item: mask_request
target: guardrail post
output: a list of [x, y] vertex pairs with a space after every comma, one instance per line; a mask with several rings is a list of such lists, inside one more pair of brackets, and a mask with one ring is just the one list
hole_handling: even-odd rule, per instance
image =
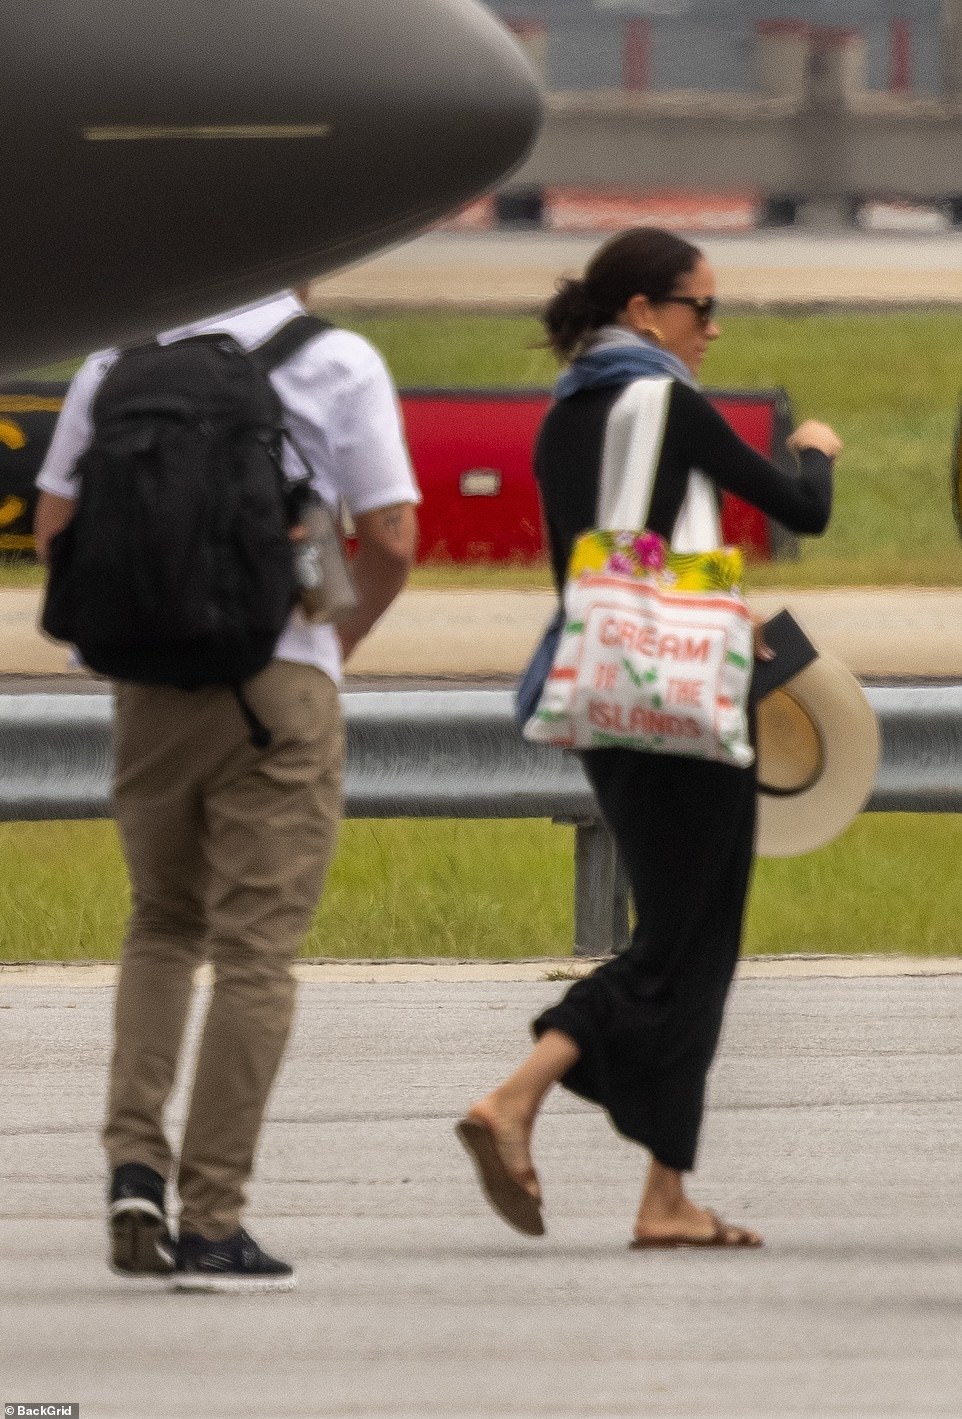
[[574, 956], [579, 957], [596, 957], [622, 953], [629, 945], [628, 912], [628, 882], [618, 857], [614, 841], [606, 826], [598, 821], [578, 821], [576, 825], [575, 858], [575, 925]]

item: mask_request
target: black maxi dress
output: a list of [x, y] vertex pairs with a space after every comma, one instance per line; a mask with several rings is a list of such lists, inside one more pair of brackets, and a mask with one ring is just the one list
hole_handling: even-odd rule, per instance
[[[718, 1043], [727, 995], [739, 954], [744, 909], [753, 861], [757, 783], [755, 769], [614, 748], [588, 751], [581, 756], [602, 813], [616, 841], [631, 886], [637, 923], [628, 949], [579, 982], [532, 1023], [536, 1038], [552, 1029], [563, 1031], [578, 1045], [581, 1057], [561, 1082], [573, 1092], [605, 1108], [618, 1132], [644, 1146], [664, 1165], [686, 1172], [694, 1166], [708, 1071]], [[719, 489], [731, 491], [798, 533], [823, 532], [831, 511], [832, 464], [815, 450], [802, 453], [797, 471], [783, 472], [742, 442], [701, 393], [675, 380], [672, 384], [647, 527], [669, 538], [687, 491], [689, 470], [700, 469]], [[560, 590], [574, 539], [595, 524], [603, 444], [608, 414], [625, 385], [580, 391], [554, 404], [542, 425], [534, 458], [547, 525], [555, 580]]]

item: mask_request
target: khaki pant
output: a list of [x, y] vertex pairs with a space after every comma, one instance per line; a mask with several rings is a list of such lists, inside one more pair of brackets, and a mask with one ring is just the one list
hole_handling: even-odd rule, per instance
[[115, 1040], [104, 1141], [111, 1167], [138, 1161], [169, 1177], [174, 1163], [161, 1118], [171, 1091], [191, 1001], [193, 971], [206, 958], [212, 962], [215, 985], [203, 1032], [177, 1173], [182, 1229], [219, 1241], [237, 1230], [268, 1096], [288, 1038], [296, 988], [290, 969], [321, 893], [341, 814], [344, 735], [337, 690], [328, 677], [313, 667], [275, 660], [245, 687], [245, 697], [274, 739], [268, 750], [255, 749], [234, 693], [220, 686], [189, 693], [169, 688], [120, 685], [116, 691], [115, 810], [132, 884], [133, 910], [123, 951], [116, 1001]]

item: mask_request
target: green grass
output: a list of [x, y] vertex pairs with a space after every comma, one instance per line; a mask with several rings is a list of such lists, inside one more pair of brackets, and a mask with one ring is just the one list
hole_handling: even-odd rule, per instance
[[746, 952], [760, 954], [824, 952], [937, 956], [962, 954], [962, 880], [957, 867], [962, 851], [962, 815], [863, 814], [835, 841], [819, 851], [795, 859], [758, 859], [745, 932]]
[[[962, 387], [962, 313], [920, 311], [867, 314], [732, 314], [723, 320], [723, 336], [711, 349], [702, 375], [706, 384], [737, 387], [784, 386], [791, 397], [797, 418], [818, 417], [835, 425], [847, 445], [837, 468], [835, 512], [825, 537], [805, 540], [799, 562], [750, 568], [748, 587], [887, 584], [962, 585], [962, 550], [951, 513], [949, 471]], [[339, 322], [368, 336], [382, 350], [399, 386], [550, 386], [557, 371], [536, 318], [475, 314], [386, 314], [377, 316], [338, 314]], [[415, 586], [548, 586], [546, 567], [492, 569], [439, 567], [418, 570]], [[70, 372], [60, 366], [42, 373], [53, 376]], [[0, 569], [0, 585], [8, 585], [10, 574]]]
[[71, 359], [58, 362], [35, 370], [24, 372], [18, 377], [24, 379], [33, 379], [54, 381], [69, 380], [79, 368], [82, 361], [78, 359]]
[[[962, 313], [920, 311], [883, 314], [733, 315], [723, 320], [723, 336], [712, 348], [702, 373], [705, 384], [734, 387], [784, 386], [793, 402], [796, 420], [814, 416], [835, 425], [847, 447], [837, 466], [835, 511], [825, 537], [806, 540], [798, 563], [752, 567], [748, 586], [901, 584], [962, 585], [962, 549], [951, 512], [949, 472], [962, 388]], [[538, 322], [528, 317], [394, 315], [344, 321], [374, 340], [385, 354], [398, 382], [402, 385], [550, 385], [557, 370], [551, 355], [537, 346], [541, 337]], [[504, 584], [528, 585], [533, 574], [504, 573]]]
[[108, 959], [115, 956], [129, 902], [126, 876], [113, 823], [93, 822], [87, 823], [54, 822], [0, 824], [0, 960]]
[[[552, 826], [549, 822], [405, 822], [372, 820], [345, 822], [322, 902], [303, 954], [346, 957], [430, 956], [508, 958], [563, 954], [570, 950], [572, 926], [573, 829]], [[0, 960], [109, 959], [116, 956], [130, 902], [115, 827], [111, 822], [0, 825]]]
[[0, 554], [0, 588], [15, 589], [29, 588], [42, 585], [44, 577], [43, 569], [34, 561], [21, 556]]
[[[457, 563], [440, 561], [422, 564], [413, 570], [410, 581], [412, 588], [433, 590], [491, 589], [545, 590], [552, 585], [547, 562], [529, 562], [506, 566], [476, 566], [469, 568]], [[45, 578], [44, 570], [33, 560], [18, 556], [0, 554], [0, 589], [22, 589], [42, 586]]]
[[[543, 822], [349, 822], [345, 824], [324, 897], [304, 949], [304, 955], [346, 958], [437, 957], [506, 959], [570, 955], [573, 936], [573, 830]], [[962, 816], [864, 815], [833, 845], [800, 859], [758, 862], [746, 933], [746, 951], [751, 954], [822, 952], [944, 956], [960, 952]], [[117, 955], [129, 898], [113, 823], [58, 823], [0, 825], [0, 960], [110, 960]]]

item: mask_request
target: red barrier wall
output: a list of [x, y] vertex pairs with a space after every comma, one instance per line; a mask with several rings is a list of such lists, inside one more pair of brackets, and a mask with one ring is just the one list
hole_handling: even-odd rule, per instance
[[[551, 400], [547, 392], [512, 390], [408, 390], [401, 397], [409, 447], [422, 491], [420, 560], [450, 559], [458, 562], [532, 560], [544, 555], [545, 543], [535, 481], [532, 472], [532, 452], [537, 430]], [[789, 404], [783, 391], [718, 391], [708, 391], [714, 405], [748, 444], [777, 462], [786, 457], [785, 440], [792, 427]], [[723, 504], [723, 529], [726, 542], [741, 545], [754, 558], [769, 559], [785, 549], [785, 536], [754, 508], [726, 494]]]
[[[531, 460], [536, 433], [551, 399], [545, 390], [408, 390], [400, 395], [409, 444], [422, 491], [420, 560], [445, 558], [460, 562], [533, 561], [544, 555], [545, 542]], [[0, 387], [0, 551], [32, 551], [33, 482], [45, 452], [66, 387], [65, 383], [23, 383]], [[783, 391], [719, 391], [708, 391], [713, 403], [750, 445], [777, 461], [787, 457], [784, 442], [792, 426], [790, 408]], [[786, 535], [755, 509], [727, 496], [722, 509], [725, 541], [742, 545], [753, 557], [769, 558], [784, 550]]]

